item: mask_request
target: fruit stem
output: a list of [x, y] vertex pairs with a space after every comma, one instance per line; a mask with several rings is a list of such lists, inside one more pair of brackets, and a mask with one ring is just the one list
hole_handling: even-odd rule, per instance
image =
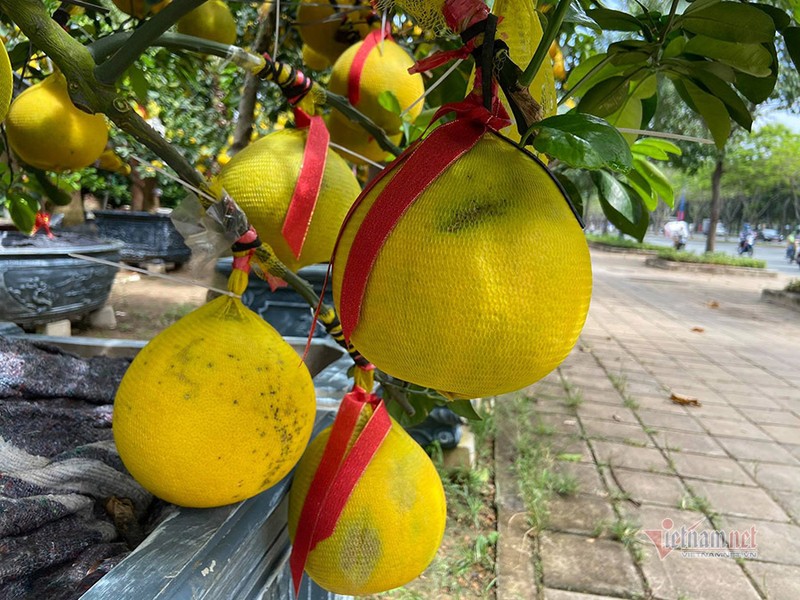
[[178, 2], [172, 2], [157, 14], [145, 20], [132, 34], [123, 47], [102, 63], [95, 68], [95, 76], [102, 83], [111, 84], [118, 80], [130, 66], [136, 62], [141, 54], [145, 52], [154, 42], [183, 16], [195, 8], [203, 4], [206, 0], [182, 0]]
[[521, 76], [518, 82], [524, 87], [529, 87], [533, 81], [543, 62], [548, 53], [550, 46], [557, 36], [564, 18], [568, 10], [572, 0], [560, 0], [553, 14], [552, 18], [548, 20], [547, 27], [541, 40], [530, 62]]

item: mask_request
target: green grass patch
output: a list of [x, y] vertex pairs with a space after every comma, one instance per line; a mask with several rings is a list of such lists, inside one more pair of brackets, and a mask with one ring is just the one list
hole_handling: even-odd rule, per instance
[[606, 234], [602, 235], [587, 233], [586, 238], [589, 242], [621, 248], [648, 250], [660, 250], [665, 246], [644, 242], [640, 242], [627, 238]]
[[795, 293], [800, 293], [800, 279], [793, 279], [785, 286], [785, 291]]
[[658, 253], [658, 258], [671, 261], [678, 262], [708, 264], [743, 267], [760, 268], [766, 268], [766, 261], [759, 259], [744, 257], [735, 257], [722, 252], [712, 253], [697, 254], [693, 252], [679, 251], [669, 248], [661, 248]]

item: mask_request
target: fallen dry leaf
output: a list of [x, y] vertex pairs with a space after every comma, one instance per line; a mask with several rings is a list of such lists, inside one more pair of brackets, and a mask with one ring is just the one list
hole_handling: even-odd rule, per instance
[[714, 300], [712, 300], [707, 303], [708, 308], [709, 307], [714, 309], [719, 308], [720, 305], [718, 301]]
[[699, 407], [701, 405], [700, 401], [696, 398], [673, 392], [670, 397], [673, 403], [682, 405], [695, 406]]
[[694, 326], [691, 330], [693, 332], [702, 333], [706, 330], [702, 327], [698, 326]]

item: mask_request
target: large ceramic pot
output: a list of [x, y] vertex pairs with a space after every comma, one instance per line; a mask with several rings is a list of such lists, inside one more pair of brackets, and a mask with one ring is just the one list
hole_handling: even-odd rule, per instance
[[105, 240], [95, 236], [73, 233], [58, 233], [52, 240], [43, 234], [29, 236], [16, 232], [0, 231], [0, 320], [28, 327], [64, 319], [76, 319], [102, 307], [107, 299], [118, 268], [70, 257], [70, 253], [83, 254], [110, 261], [118, 261], [123, 243], [113, 240]]
[[123, 262], [138, 263], [157, 261], [170, 262], [180, 266], [191, 258], [191, 252], [174, 226], [168, 214], [115, 210], [100, 210], [93, 212], [98, 230], [103, 237], [117, 239], [124, 242], [121, 255]]

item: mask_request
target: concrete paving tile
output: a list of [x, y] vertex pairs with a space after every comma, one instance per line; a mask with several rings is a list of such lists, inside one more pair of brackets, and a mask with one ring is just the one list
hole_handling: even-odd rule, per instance
[[645, 433], [640, 424], [633, 425], [619, 422], [595, 419], [585, 418], [580, 420], [584, 431], [591, 438], [619, 440], [620, 441], [631, 441], [638, 445], [652, 445], [650, 437]]
[[774, 409], [781, 409], [782, 405], [778, 402], [768, 397], [761, 395], [755, 395], [752, 393], [738, 394], [733, 394], [726, 396], [729, 403], [734, 406], [745, 408]]
[[753, 486], [753, 481], [737, 462], [733, 459], [720, 457], [711, 457], [682, 453], [673, 453], [671, 456], [676, 470], [681, 476], [686, 477]]
[[534, 428], [540, 428], [546, 431], [551, 431], [556, 434], [565, 435], [576, 435], [580, 434], [580, 429], [579, 424], [574, 415], [570, 415], [555, 413], [542, 413], [538, 414], [534, 422]]
[[641, 530], [638, 537], [644, 545], [652, 546], [653, 542], [646, 532], [659, 532], [666, 527], [670, 530], [679, 530], [684, 526], [687, 530], [693, 527], [702, 530], [711, 527], [711, 523], [703, 513], [681, 509], [676, 506], [659, 506], [648, 504], [643, 504], [638, 507], [627, 503], [620, 506], [622, 514], [637, 525]]
[[[787, 523], [781, 523], [736, 517], [722, 516], [720, 520], [723, 528], [735, 532], [746, 532], [754, 528], [758, 556], [755, 560], [791, 565], [800, 566], [800, 526]], [[732, 539], [729, 544], [736, 545], [734, 534], [730, 534]]]
[[607, 491], [595, 464], [591, 463], [581, 463], [559, 462], [555, 465], [554, 470], [559, 473], [569, 475], [575, 478], [578, 484], [576, 491], [587, 494], [606, 495]]
[[800, 459], [800, 445], [784, 445], [784, 448], [797, 458]]
[[683, 557], [678, 551], [673, 551], [663, 559], [659, 558], [656, 548], [647, 544], [644, 548], [644, 558], [641, 567], [655, 598], [659, 600], [676, 600], [680, 598], [695, 600], [717, 600], [724, 599], [747, 600], [760, 600], [760, 596], [735, 561], [727, 558], [695, 558]]
[[765, 593], [770, 600], [797, 600], [800, 596], [800, 567], [766, 563], [755, 561], [746, 561], [745, 568], [757, 584]]
[[774, 491], [771, 493], [781, 507], [796, 521], [800, 522], [800, 494], [794, 492]]
[[576, 494], [569, 496], [555, 496], [548, 504], [548, 512], [547, 529], [587, 535], [594, 535], [598, 528], [615, 520], [615, 515], [610, 500], [596, 495], [584, 494]]
[[787, 444], [800, 444], [800, 427], [790, 427], [775, 425], [761, 425], [762, 429], [776, 441]]
[[599, 404], [592, 402], [585, 402], [577, 408], [577, 415], [582, 418], [590, 418], [607, 420], [637, 425], [640, 424], [634, 413], [629, 408], [623, 407], [614, 407], [604, 404]]
[[[587, 443], [583, 440], [574, 436], [562, 436], [556, 435], [551, 438], [553, 454], [556, 455], [557, 460], [561, 460], [569, 462], [589, 463], [594, 464], [594, 459]], [[581, 456], [576, 462], [574, 456]]]
[[670, 472], [669, 465], [660, 451], [654, 448], [639, 448], [617, 443], [596, 440], [592, 440], [590, 443], [599, 461], [611, 464], [614, 467], [624, 467], [654, 472]]
[[673, 451], [686, 452], [706, 455], [709, 456], [727, 456], [726, 453], [713, 437], [706, 434], [699, 434], [683, 432], [669, 431], [659, 430], [652, 434], [655, 439], [657, 446], [663, 448]]
[[664, 396], [636, 396], [634, 399], [641, 409], [656, 411], [680, 415], [686, 415], [686, 410], [683, 406], [673, 403], [669, 398], [668, 394]]
[[784, 510], [761, 488], [727, 484], [692, 479], [688, 479], [684, 481], [696, 496], [704, 498], [708, 501], [712, 510], [720, 514], [786, 522], [790, 519]]
[[543, 569], [543, 582], [546, 587], [591, 594], [619, 596], [624, 597], [643, 593], [643, 588], [632, 559], [625, 547], [619, 542], [555, 532], [543, 532], [540, 538], [540, 547]]
[[800, 466], [800, 462], [789, 452], [777, 442], [764, 442], [737, 438], [717, 437], [716, 440], [732, 456], [736, 459], [741, 460], [779, 463]]
[[749, 419], [757, 424], [764, 425], [780, 425], [786, 427], [796, 427], [800, 428], [800, 417], [786, 410], [772, 410], [749, 408], [745, 408], [743, 411]]
[[756, 462], [752, 462], [742, 461], [742, 465], [753, 477], [762, 486], [772, 491], [787, 491], [800, 493], [800, 467], [787, 465], [767, 464]]
[[702, 405], [701, 407], [687, 407], [692, 416], [700, 418], [710, 418], [722, 420], [726, 420], [741, 421], [746, 419], [739, 410], [727, 404], [723, 405], [721, 404], [715, 405], [703, 404], [703, 399], [699, 396], [697, 396]]
[[646, 426], [667, 429], [697, 433], [705, 433], [705, 429], [684, 409], [684, 413], [667, 413], [641, 408], [636, 411], [638, 416]]
[[746, 421], [744, 417], [739, 421], [727, 420], [698, 416], [698, 419], [705, 428], [712, 434], [716, 436], [720, 436], [737, 437], [747, 439], [770, 441], [769, 436], [757, 426]]
[[600, 596], [592, 594], [586, 594], [548, 588], [544, 588], [544, 600], [618, 600], [618, 597], [604, 596]]
[[659, 474], [621, 468], [613, 468], [613, 476], [609, 477], [609, 482], [628, 495], [633, 501], [676, 507], [682, 498], [686, 495], [687, 491], [678, 476]]

